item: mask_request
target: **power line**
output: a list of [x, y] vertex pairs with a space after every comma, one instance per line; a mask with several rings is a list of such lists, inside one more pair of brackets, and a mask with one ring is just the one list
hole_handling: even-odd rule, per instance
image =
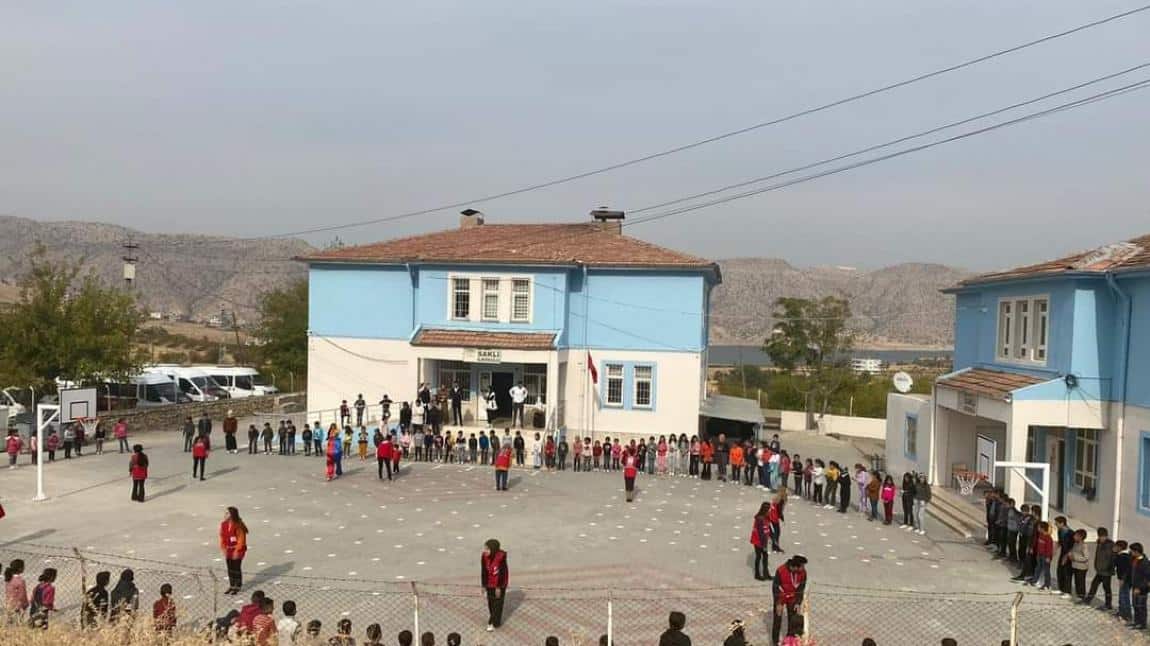
[[497, 193], [399, 214], [335, 225], [330, 225], [247, 238], [253, 240], [299, 236], [391, 222], [487, 202], [559, 185], [629, 167], [696, 148], [851, 103], [953, 72], [1119, 20], [1150, 10], [1150, 5], [1144, 5], [1071, 28], [889, 84], [830, 102], [663, 150], [601, 167]]

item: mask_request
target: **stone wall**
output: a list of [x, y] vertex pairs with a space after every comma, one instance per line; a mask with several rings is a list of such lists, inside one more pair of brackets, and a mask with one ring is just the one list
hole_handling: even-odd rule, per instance
[[305, 395], [301, 393], [285, 394], [223, 400], [205, 403], [192, 403], [119, 411], [109, 411], [101, 413], [101, 419], [110, 425], [121, 417], [125, 419], [131, 432], [152, 431], [172, 431], [181, 429], [184, 419], [189, 416], [197, 420], [205, 411], [218, 429], [230, 409], [238, 419], [258, 413], [283, 412], [297, 411], [305, 409]]

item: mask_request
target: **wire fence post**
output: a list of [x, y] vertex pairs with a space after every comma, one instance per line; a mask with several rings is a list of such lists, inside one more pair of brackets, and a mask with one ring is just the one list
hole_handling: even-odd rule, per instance
[[1010, 646], [1018, 646], [1018, 622], [1019, 608], [1024, 596], [1022, 592], [1018, 592], [1011, 604], [1010, 619]]
[[211, 643], [216, 643], [217, 639], [217, 632], [215, 624], [215, 620], [219, 615], [219, 581], [215, 572], [209, 568], [207, 572], [211, 580], [211, 617], [209, 618], [210, 636]]
[[415, 581], [411, 581], [411, 587], [413, 602], [413, 623], [415, 640], [418, 640], [420, 635], [420, 623], [419, 619], [420, 607], [419, 596], [417, 586]]
[[72, 547], [73, 551], [78, 561], [80, 568], [80, 597], [82, 600], [79, 622], [80, 628], [83, 629], [84, 625], [84, 615], [88, 605], [86, 593], [87, 587], [87, 583], [86, 562], [81, 552], [77, 547]]
[[607, 630], [606, 632], [608, 640], [608, 646], [613, 646], [613, 589], [608, 590], [607, 609]]

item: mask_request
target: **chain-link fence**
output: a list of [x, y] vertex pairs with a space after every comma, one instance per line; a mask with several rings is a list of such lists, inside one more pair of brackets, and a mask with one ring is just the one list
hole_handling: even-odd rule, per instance
[[[488, 603], [478, 585], [316, 578], [290, 575], [271, 568], [249, 574], [244, 594], [226, 596], [226, 574], [221, 571], [86, 550], [25, 543], [0, 547], [0, 563], [23, 559], [29, 592], [44, 568], [56, 568], [56, 613], [50, 620], [55, 627], [80, 627], [85, 590], [93, 586], [98, 572], [109, 571], [113, 589], [125, 568], [133, 571], [140, 602], [139, 616], [148, 623], [162, 584], [171, 584], [177, 611], [177, 634], [215, 639], [214, 622], [249, 602], [250, 592], [259, 588], [275, 601], [276, 616], [281, 618], [283, 601], [294, 601], [300, 626], [319, 620], [323, 640], [335, 635], [340, 620], [351, 620], [353, 638], [362, 639], [369, 624], [380, 624], [386, 643], [393, 643], [399, 631], [433, 632], [441, 644], [451, 632], [460, 633], [464, 644], [542, 644], [549, 635], [558, 637], [561, 644], [594, 646], [607, 633], [618, 646], [656, 644], [672, 610], [687, 615], [686, 633], [699, 644], [721, 644], [733, 619], [742, 620], [749, 643], [770, 645], [773, 613], [770, 585], [649, 589], [591, 586], [510, 588], [504, 600], [503, 626], [493, 634], [487, 633]], [[984, 594], [888, 591], [821, 582], [810, 585], [795, 624], [804, 628], [802, 644], [854, 645], [869, 637], [881, 645], [928, 645], [950, 636], [960, 644], [997, 644], [1014, 636], [1017, 644], [1032, 645], [1148, 643], [1144, 633], [1131, 631], [1106, 613], [1041, 593]], [[789, 632], [783, 619], [779, 635]]]

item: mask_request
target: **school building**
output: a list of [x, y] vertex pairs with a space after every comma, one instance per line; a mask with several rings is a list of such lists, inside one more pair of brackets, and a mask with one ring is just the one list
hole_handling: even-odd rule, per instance
[[623, 235], [624, 213], [599, 208], [586, 222], [566, 224], [490, 224], [477, 211], [464, 211], [458, 228], [371, 244], [327, 250], [302, 258], [309, 266], [308, 409], [331, 409], [361, 393], [373, 404], [386, 393], [396, 402], [413, 401], [420, 382], [435, 387], [458, 383], [464, 392], [463, 413], [465, 426], [485, 426], [486, 408], [482, 395], [490, 385], [496, 394], [500, 424], [512, 416], [511, 387], [521, 382], [527, 389], [527, 427], [540, 418], [542, 428], [599, 437], [697, 433], [706, 393], [706, 357], [710, 293], [721, 280], [718, 264]]
[[[932, 396], [891, 395], [888, 409], [887, 466], [897, 472], [912, 470], [929, 473], [933, 483], [955, 487], [955, 473], [963, 469], [981, 473], [1020, 502], [1039, 500], [1011, 470], [993, 467], [996, 460], [1049, 463], [1051, 515], [1064, 514], [1090, 526], [1107, 526], [1118, 536], [1150, 536], [1150, 235], [1046, 262], [978, 276], [944, 291], [956, 295], [954, 372], [938, 378]], [[1039, 470], [1026, 474], [1038, 484]]]

